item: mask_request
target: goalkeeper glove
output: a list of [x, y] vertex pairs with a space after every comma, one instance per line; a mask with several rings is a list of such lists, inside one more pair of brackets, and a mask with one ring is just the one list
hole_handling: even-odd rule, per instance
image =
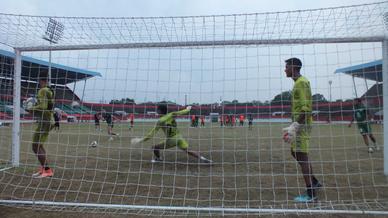
[[186, 109], [190, 111], [192, 107], [193, 106], [187, 106]]
[[134, 138], [132, 139], [131, 140], [131, 144], [134, 145], [139, 143], [143, 141], [143, 138]]
[[301, 124], [297, 123], [298, 122], [293, 122], [289, 127], [283, 128], [283, 132], [284, 132], [283, 136], [283, 140], [288, 143], [290, 143], [295, 140], [296, 137], [300, 129]]
[[25, 110], [31, 110], [36, 103], [37, 102], [36, 98], [31, 97], [29, 98], [24, 101], [23, 100], [23, 105], [22, 105]]

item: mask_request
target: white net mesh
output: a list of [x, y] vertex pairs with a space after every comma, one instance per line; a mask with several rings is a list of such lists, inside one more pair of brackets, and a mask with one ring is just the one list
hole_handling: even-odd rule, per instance
[[[50, 210], [81, 210], [87, 208], [96, 212], [178, 216], [185, 215], [205, 216], [223, 212], [227, 214], [251, 213], [324, 212], [337, 210], [385, 213], [388, 207], [387, 186], [383, 170], [383, 153], [376, 149], [370, 154], [356, 125], [348, 127], [354, 111], [353, 101], [354, 97], [362, 97], [372, 119], [372, 132], [379, 146], [383, 146], [382, 105], [382, 40], [387, 36], [384, 27], [384, 14], [388, 9], [388, 2], [367, 5], [291, 12], [216, 16], [144, 18], [91, 18], [51, 17], [64, 26], [63, 35], [54, 46], [43, 39], [50, 17], [21, 16], [0, 14], [1, 93], [0, 116], [3, 123], [12, 123], [13, 75], [14, 55], [10, 50], [15, 47], [23, 50], [21, 101], [38, 93], [38, 75], [51, 64], [52, 70], [51, 81], [55, 96], [55, 106], [62, 116], [59, 130], [52, 130], [44, 147], [47, 153], [48, 165], [55, 171], [51, 178], [35, 179], [31, 175], [40, 164], [31, 148], [35, 127], [30, 113], [21, 111], [20, 167], [11, 167], [12, 128], [3, 125], [0, 129], [0, 195], [1, 203], [24, 204]], [[298, 164], [290, 154], [290, 145], [282, 141], [282, 129], [290, 124], [290, 91], [295, 83], [284, 74], [285, 60], [291, 57], [297, 57], [303, 61], [302, 74], [310, 81], [313, 97], [313, 120], [309, 155], [315, 175], [323, 185], [315, 202], [307, 204], [295, 203], [294, 197], [305, 192], [306, 187]], [[189, 114], [180, 115], [176, 118], [179, 131], [191, 149], [212, 160], [212, 164], [204, 163], [188, 155], [175, 146], [162, 152], [163, 163], [150, 163], [154, 156], [151, 146], [166, 140], [161, 131], [150, 140], [136, 145], [130, 145], [131, 139], [145, 136], [157, 123], [156, 105], [161, 102], [168, 103], [170, 111], [182, 110], [188, 105], [194, 106]], [[105, 114], [110, 114], [114, 123], [113, 130], [118, 136], [108, 135], [109, 117]], [[101, 118], [99, 127], [95, 122], [95, 113]], [[191, 122], [192, 116], [197, 117], [199, 126]], [[244, 122], [240, 125], [240, 115]]]
[[[288, 40], [292, 43], [292, 39], [299, 40], [306, 39], [355, 38], [372, 38], [384, 36], [383, 20], [381, 16], [386, 10], [385, 6], [386, 2], [375, 4], [365, 5], [358, 7], [346, 7], [288, 12], [233, 15], [221, 16], [175, 17], [135, 18], [104, 18], [54, 17], [56, 21], [62, 23], [65, 28], [63, 36], [57, 44], [62, 45], [100, 45], [108, 44], [184, 42], [209, 41], [207, 42], [249, 40]], [[2, 14], [0, 28], [1, 34], [0, 42], [12, 47], [32, 47], [50, 45], [47, 41], [42, 38], [51, 17], [21, 16]]]

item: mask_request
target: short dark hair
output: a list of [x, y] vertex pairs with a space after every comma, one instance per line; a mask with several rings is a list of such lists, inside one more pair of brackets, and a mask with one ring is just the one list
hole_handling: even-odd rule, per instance
[[157, 108], [158, 112], [159, 113], [163, 114], [167, 114], [168, 108], [167, 109], [167, 104], [159, 104]]
[[49, 78], [48, 71], [47, 69], [40, 69], [39, 72], [38, 80], [40, 81], [41, 80], [48, 81], [48, 76]]
[[301, 60], [295, 57], [291, 58], [290, 58], [286, 60], [285, 59], [286, 64], [290, 65], [300, 70], [302, 68], [302, 64]]

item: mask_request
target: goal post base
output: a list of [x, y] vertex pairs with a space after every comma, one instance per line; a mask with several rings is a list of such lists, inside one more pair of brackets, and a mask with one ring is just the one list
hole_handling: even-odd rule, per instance
[[249, 214], [267, 214], [265, 213], [274, 214], [276, 213], [281, 214], [357, 214], [380, 215], [388, 215], [388, 211], [366, 210], [345, 210], [311, 209], [304, 209], [260, 208], [232, 208], [210, 207], [195, 207], [173, 206], [159, 206], [137, 205], [104, 204], [85, 203], [65, 202], [34, 201], [18, 200], [0, 200], [0, 205], [15, 206], [37, 206], [60, 207], [75, 207], [79, 208], [102, 209], [129, 210], [141, 210], [164, 211], [171, 211], [178, 212], [176, 211], [187, 212], [196, 212], [228, 214], [240, 213]]

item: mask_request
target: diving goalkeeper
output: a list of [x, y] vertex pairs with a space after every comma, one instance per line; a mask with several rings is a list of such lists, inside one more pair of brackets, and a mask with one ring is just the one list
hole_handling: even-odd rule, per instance
[[152, 138], [158, 131], [160, 128], [165, 133], [166, 139], [158, 144], [153, 146], [152, 148], [155, 156], [152, 162], [158, 162], [162, 161], [160, 157], [160, 149], [168, 149], [177, 146], [182, 150], [188, 154], [199, 159], [202, 163], [212, 163], [212, 161], [202, 156], [197, 152], [188, 150], [188, 146], [189, 147], [188, 143], [182, 136], [179, 132], [175, 118], [177, 116], [187, 114], [191, 110], [191, 106], [188, 106], [186, 109], [179, 111], [167, 113], [168, 109], [166, 104], [160, 104], [157, 109], [158, 113], [163, 115], [159, 120], [154, 128], [148, 132], [148, 134], [143, 138], [135, 138], [131, 140], [131, 144], [137, 144], [141, 142], [144, 142]]

